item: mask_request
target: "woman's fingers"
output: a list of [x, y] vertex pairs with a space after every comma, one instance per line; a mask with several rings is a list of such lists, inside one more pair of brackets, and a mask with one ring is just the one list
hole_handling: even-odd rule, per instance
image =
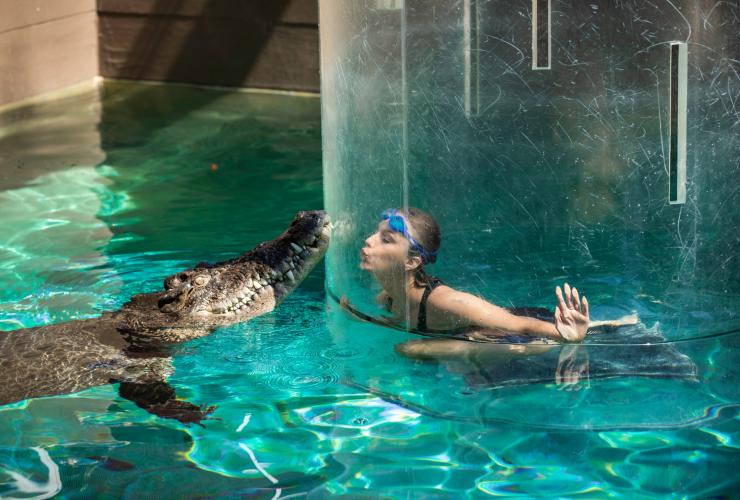
[[574, 308], [571, 289], [567, 281], [564, 285], [565, 300], [569, 308]]
[[572, 287], [572, 289], [568, 283], [564, 283], [562, 292], [559, 286], [556, 287], [556, 293], [558, 300], [558, 305], [562, 310], [565, 317], [569, 313], [565, 312], [571, 309], [577, 311], [587, 317], [589, 316], [589, 305], [585, 296], [581, 297], [576, 287]]
[[576, 288], [574, 286], [572, 289], [572, 295], [574, 300], [573, 300], [576, 311], [577, 310], [580, 312], [582, 312], [580, 297], [578, 292]]
[[562, 291], [561, 290], [560, 286], [556, 286], [556, 295], [558, 303], [558, 306], [563, 312], [567, 310], [567, 306], [564, 300]]

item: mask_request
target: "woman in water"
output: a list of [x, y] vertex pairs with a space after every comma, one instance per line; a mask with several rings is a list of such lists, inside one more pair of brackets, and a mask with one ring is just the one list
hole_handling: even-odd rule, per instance
[[[384, 290], [378, 296], [378, 301], [392, 313], [392, 321], [424, 333], [446, 333], [450, 336], [467, 340], [494, 341], [503, 337], [512, 339], [526, 337], [564, 342], [580, 342], [585, 336], [589, 326], [589, 306], [586, 297], [580, 296], [577, 289], [566, 284], [556, 288], [557, 305], [554, 314], [543, 308], [530, 308], [509, 310], [490, 303], [472, 294], [453, 289], [426, 273], [425, 265], [434, 262], [441, 242], [441, 234], [437, 223], [430, 215], [416, 208], [386, 210], [382, 215], [377, 231], [367, 238], [361, 252], [361, 268], [371, 273]], [[369, 321], [379, 321], [357, 312], [343, 299], [342, 306]], [[623, 322], [601, 322], [600, 325], [618, 326], [627, 323]]]

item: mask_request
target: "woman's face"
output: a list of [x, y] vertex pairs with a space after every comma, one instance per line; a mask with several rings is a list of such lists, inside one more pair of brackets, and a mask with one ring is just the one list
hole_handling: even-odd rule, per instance
[[360, 253], [360, 268], [372, 272], [377, 275], [404, 274], [408, 262], [409, 242], [403, 235], [390, 229], [387, 221], [381, 221], [376, 232], [371, 235], [365, 240], [365, 244]]

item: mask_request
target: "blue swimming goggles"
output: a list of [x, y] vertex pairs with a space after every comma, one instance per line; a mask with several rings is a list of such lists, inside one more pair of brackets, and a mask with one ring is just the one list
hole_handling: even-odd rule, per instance
[[404, 217], [395, 209], [389, 209], [381, 212], [381, 220], [387, 220], [389, 228], [394, 231], [402, 234], [410, 243], [410, 248], [419, 254], [423, 262], [427, 263], [431, 257], [436, 256], [437, 252], [428, 251], [409, 234]]

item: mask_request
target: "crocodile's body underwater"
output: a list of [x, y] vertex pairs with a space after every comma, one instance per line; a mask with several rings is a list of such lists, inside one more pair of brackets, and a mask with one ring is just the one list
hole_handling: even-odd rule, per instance
[[207, 335], [217, 327], [244, 321], [271, 311], [294, 290], [323, 256], [329, 243], [330, 226], [327, 215], [322, 211], [298, 213], [290, 227], [276, 239], [263, 243], [236, 258], [211, 265], [203, 263], [167, 278], [162, 291], [134, 296], [117, 311], [105, 313], [97, 318], [0, 333], [0, 405], [31, 398], [75, 392], [93, 386], [118, 382], [120, 394], [151, 413], [185, 422], [199, 422], [212, 410], [176, 399], [174, 389], [165, 382], [172, 369], [166, 346]]

